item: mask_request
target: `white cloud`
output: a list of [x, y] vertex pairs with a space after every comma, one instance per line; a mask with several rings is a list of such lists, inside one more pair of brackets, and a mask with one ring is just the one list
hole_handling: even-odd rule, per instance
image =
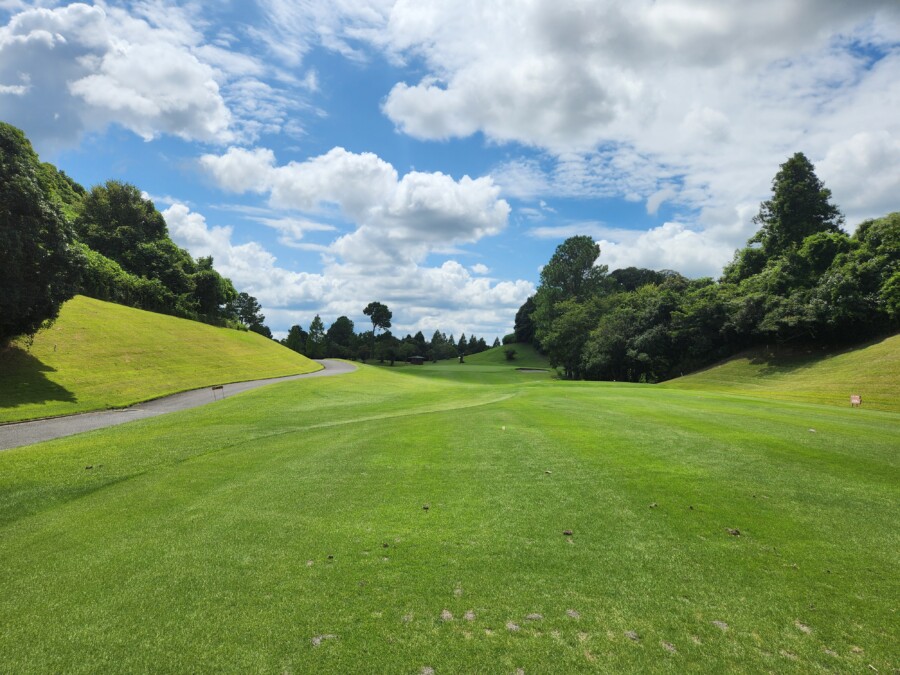
[[101, 130], [115, 123], [148, 140], [167, 133], [191, 141], [223, 144], [287, 130], [297, 136], [303, 128], [292, 113], [310, 108], [299, 94], [316, 90], [316, 74], [310, 71], [299, 80], [230, 45], [233, 40], [226, 35], [212, 44], [201, 31], [210, 27], [194, 2], [176, 6], [166, 2], [136, 2], [124, 6], [98, 1], [94, 4], [74, 3], [57, 8], [34, 6], [53, 3], [6, 3], [6, 8], [13, 13], [6, 26], [0, 26], [0, 118], [24, 129], [39, 149], [73, 146], [84, 133]]
[[[183, 24], [155, 26], [120, 9], [78, 3], [55, 9], [31, 8], [14, 15], [8, 24], [0, 29], [0, 84], [8, 86], [25, 77], [29, 80], [28, 90], [16, 97], [0, 96], [0, 117], [25, 128], [38, 144], [67, 144], [75, 141], [84, 131], [101, 129], [113, 121], [148, 139], [162, 133], [209, 141], [229, 139], [232, 118], [219, 89], [216, 71], [193, 55], [190, 48], [200, 37]], [[179, 13], [173, 8], [169, 16]]]
[[182, 204], [174, 204], [163, 212], [173, 239], [196, 256], [213, 255], [218, 270], [260, 301], [269, 326], [277, 332], [284, 332], [295, 323], [306, 327], [317, 312], [328, 323], [343, 314], [358, 322], [358, 330], [366, 329], [362, 308], [375, 298], [394, 309], [394, 333], [436, 330], [474, 332], [479, 335], [501, 335], [509, 330], [512, 316], [525, 299], [534, 292], [534, 285], [526, 281], [494, 281], [480, 276], [474, 276], [457, 261], [448, 260], [434, 267], [404, 261], [376, 271], [378, 264], [363, 260], [347, 261], [332, 259], [319, 274], [290, 271], [280, 266], [274, 255], [256, 242], [233, 245], [233, 228], [209, 226], [205, 218]]
[[402, 262], [418, 263], [431, 252], [458, 244], [473, 243], [486, 236], [497, 234], [506, 227], [510, 206], [499, 197], [500, 190], [490, 178], [472, 178], [465, 176], [458, 181], [442, 173], [409, 172], [401, 178], [393, 166], [371, 153], [356, 154], [339, 147], [306, 161], [277, 166], [271, 150], [230, 148], [224, 155], [203, 155], [201, 164], [222, 188], [235, 192], [251, 191], [267, 194], [272, 207], [316, 213], [331, 207], [356, 226], [355, 230], [337, 239], [333, 245], [333, 252], [344, 260], [386, 265]]
[[[900, 51], [900, 4], [893, 0], [850, 3], [839, 0], [766, 0], [750, 3], [703, 0], [572, 1], [530, 0], [514, 3], [398, 0], [373, 44], [398, 58], [419, 59], [426, 65], [422, 79], [396, 83], [385, 100], [383, 111], [404, 132], [420, 139], [446, 139], [483, 133], [489, 142], [529, 146], [543, 153], [539, 159], [512, 158], [491, 172], [506, 195], [527, 200], [543, 197], [618, 198], [646, 202], [648, 213], [655, 214], [663, 202], [682, 210], [690, 228], [713, 247], [742, 245], [754, 228], [750, 221], [780, 163], [799, 150], [821, 166], [822, 175], [851, 222], [898, 206], [890, 197], [900, 176], [893, 149], [900, 138]], [[864, 150], [860, 133], [878, 135], [881, 156], [874, 162], [875, 144]], [[851, 154], [842, 170], [837, 157]]]
[[[528, 281], [496, 281], [484, 277], [489, 267], [478, 262], [470, 270], [451, 258], [435, 266], [424, 264], [429, 255], [453, 255], [454, 247], [500, 233], [506, 226], [510, 208], [491, 178], [453, 178], [441, 173], [409, 172], [401, 177], [393, 166], [372, 153], [352, 153], [340, 147], [302, 162], [279, 165], [272, 150], [231, 148], [222, 155], [207, 154], [201, 158], [201, 165], [221, 188], [234, 192], [250, 191], [268, 196], [270, 207], [304, 213], [293, 221], [268, 223], [293, 239], [293, 247], [321, 251], [324, 266], [321, 274], [293, 277], [270, 262], [259, 266], [255, 279], [271, 279], [253, 293], [279, 321], [306, 322], [313, 317], [304, 303], [309, 303], [329, 321], [344, 313], [355, 319], [367, 303], [375, 298], [394, 308], [397, 332], [442, 329], [495, 335], [505, 333], [517, 308], [535, 289]], [[326, 245], [296, 241], [324, 216], [350, 229]], [[224, 273], [240, 274], [244, 268], [235, 264], [233, 253], [225, 251]]]
[[692, 229], [684, 224], [675, 222], [667, 222], [660, 226], [646, 231], [615, 228], [600, 222], [582, 222], [559, 226], [533, 228], [529, 233], [533, 237], [544, 239], [561, 239], [579, 235], [587, 235], [595, 239], [602, 249], [597, 263], [607, 265], [611, 270], [634, 266], [652, 269], [672, 269], [690, 277], [717, 276], [724, 264], [731, 260], [735, 248], [717, 237], [715, 233]]

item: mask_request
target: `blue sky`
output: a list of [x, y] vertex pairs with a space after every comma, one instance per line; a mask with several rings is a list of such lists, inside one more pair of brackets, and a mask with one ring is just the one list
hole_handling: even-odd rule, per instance
[[538, 283], [539, 268], [568, 235], [589, 234], [600, 243], [602, 264], [675, 269], [691, 277], [715, 275], [754, 231], [752, 220], [781, 162], [798, 150], [808, 154], [853, 228], [862, 221], [900, 208], [900, 2], [828, 0], [637, 0], [627, 3], [598, 0], [266, 0], [207, 3], [166, 1], [76, 3], [0, 0], [0, 118], [24, 129], [41, 155], [87, 186], [113, 179], [130, 181], [146, 192], [164, 213], [173, 239], [196, 256], [213, 254], [218, 270], [261, 301], [270, 327], [279, 335], [319, 313], [327, 325], [343, 313], [364, 327], [363, 306], [375, 299], [394, 310], [395, 332], [467, 332], [490, 338], [510, 331], [516, 310]]

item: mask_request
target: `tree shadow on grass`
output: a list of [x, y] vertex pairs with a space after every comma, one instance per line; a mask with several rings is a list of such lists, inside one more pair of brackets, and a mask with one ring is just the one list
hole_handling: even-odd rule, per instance
[[45, 364], [29, 353], [17, 347], [0, 348], [0, 409], [6, 409], [28, 404], [37, 404], [51, 401], [76, 402], [77, 398], [74, 393], [49, 379], [45, 373], [56, 372], [55, 369]]

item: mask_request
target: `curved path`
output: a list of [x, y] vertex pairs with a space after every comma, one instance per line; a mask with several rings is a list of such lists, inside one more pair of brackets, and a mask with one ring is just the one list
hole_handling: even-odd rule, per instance
[[326, 359], [317, 361], [324, 369], [310, 373], [276, 378], [255, 380], [223, 385], [222, 391], [214, 391], [209, 387], [184, 392], [137, 404], [128, 408], [84, 413], [62, 417], [0, 425], [0, 451], [132, 421], [209, 404], [219, 399], [272, 383], [292, 380], [345, 374], [357, 370], [354, 364], [337, 360]]

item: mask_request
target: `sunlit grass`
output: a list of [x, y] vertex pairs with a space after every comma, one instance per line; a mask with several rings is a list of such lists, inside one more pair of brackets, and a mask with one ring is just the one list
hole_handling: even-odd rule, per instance
[[843, 406], [850, 406], [850, 396], [854, 394], [862, 396], [864, 408], [900, 412], [900, 334], [862, 347], [839, 352], [809, 352], [783, 348], [776, 350], [761, 349], [740, 355], [722, 364], [663, 384], [665, 387], [740, 393], [776, 399], [812, 402]]
[[182, 671], [347, 672], [547, 672], [605, 671], [804, 672], [822, 670], [891, 672], [900, 658], [896, 618], [900, 415], [620, 384], [573, 383], [483, 372], [480, 386], [428, 376], [425, 369], [366, 368], [345, 377], [278, 384], [202, 408], [0, 454], [0, 654], [10, 672]]
[[321, 368], [318, 364], [255, 333], [225, 329], [78, 296], [64, 305], [59, 318], [49, 329], [39, 332], [29, 349], [25, 344], [0, 352], [0, 422], [46, 417], [128, 405], [168, 394], [209, 385], [310, 372]]

